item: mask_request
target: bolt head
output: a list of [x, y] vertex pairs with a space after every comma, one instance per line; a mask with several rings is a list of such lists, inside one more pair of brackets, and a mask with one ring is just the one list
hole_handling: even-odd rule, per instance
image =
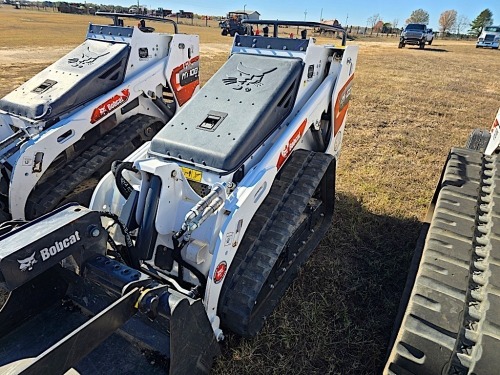
[[90, 225], [88, 229], [88, 233], [91, 237], [95, 237], [94, 238], [99, 236], [101, 232], [100, 231], [99, 227], [98, 227], [95, 225]]

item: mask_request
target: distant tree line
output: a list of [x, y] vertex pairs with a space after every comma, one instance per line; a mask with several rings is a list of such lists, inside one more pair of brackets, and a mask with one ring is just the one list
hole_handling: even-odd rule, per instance
[[[489, 26], [493, 24], [493, 13], [488, 9], [483, 10], [472, 22], [466, 15], [459, 15], [456, 10], [450, 9], [442, 12], [439, 18], [440, 33], [444, 36], [450, 36], [453, 34], [460, 37], [465, 34], [477, 37], [482, 31], [484, 27]], [[367, 19], [367, 27], [369, 27], [375, 32], [385, 33], [394, 31], [398, 26], [399, 20], [395, 19], [392, 23], [387, 22], [383, 22], [378, 12]], [[406, 20], [405, 24], [414, 23], [429, 24], [429, 13], [423, 9], [415, 9]]]
[[24, 8], [51, 9], [56, 10], [62, 13], [85, 14], [95, 14], [96, 11], [112, 12], [119, 13], [131, 13], [156, 16], [161, 17], [169, 17], [176, 16], [179, 18], [188, 18], [207, 19], [216, 18], [208, 16], [195, 14], [191, 12], [180, 10], [176, 13], [173, 13], [172, 10], [165, 9], [160, 7], [156, 9], [149, 9], [144, 6], [134, 6], [128, 7], [116, 5], [110, 5], [98, 4], [86, 2], [82, 3], [78, 2], [69, 2], [59, 1], [55, 2], [51, 1], [38, 1], [16, 0], [3, 0], [3, 4], [7, 4], [15, 6], [17, 8], [21, 7]]

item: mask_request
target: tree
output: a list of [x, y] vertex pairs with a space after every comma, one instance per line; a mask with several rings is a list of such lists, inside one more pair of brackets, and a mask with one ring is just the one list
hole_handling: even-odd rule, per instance
[[428, 24], [429, 22], [429, 13], [426, 11], [422, 9], [417, 9], [412, 12], [410, 16], [406, 21], [406, 24], [413, 23], [419, 23]]
[[461, 30], [467, 25], [470, 24], [470, 20], [467, 16], [463, 15], [459, 16], [456, 23], [456, 33], [459, 38], [461, 34]]
[[442, 12], [439, 19], [439, 23], [441, 30], [442, 33], [445, 34], [451, 30], [455, 25], [457, 21], [457, 11], [455, 10], [447, 10], [443, 12]]
[[380, 15], [377, 13], [368, 18], [367, 21], [368, 25], [372, 28], [380, 21]]
[[367, 19], [367, 22], [371, 29], [371, 33], [373, 33], [375, 25], [380, 21], [380, 16], [378, 13], [373, 15]]
[[393, 20], [392, 26], [395, 30], [396, 29], [398, 28], [399, 20], [400, 19], [396, 18]]
[[470, 31], [472, 34], [476, 34], [476, 36], [479, 36], [485, 26], [489, 26], [493, 24], [493, 16], [492, 12], [488, 9], [485, 9], [474, 19], [470, 25], [471, 27]]

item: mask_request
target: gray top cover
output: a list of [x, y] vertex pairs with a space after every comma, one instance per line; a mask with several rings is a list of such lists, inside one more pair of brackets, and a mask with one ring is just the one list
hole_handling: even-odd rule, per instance
[[276, 129], [292, 110], [302, 73], [303, 65], [302, 59], [240, 54], [234, 54], [200, 91], [153, 139], [149, 150], [153, 153], [184, 160], [189, 163], [203, 164], [224, 171], [231, 172], [239, 168], [254, 151]]
[[35, 120], [47, 121], [68, 111], [113, 89], [123, 82], [129, 51], [128, 44], [122, 44], [91, 40], [87, 40], [69, 53], [42, 71], [0, 100], [0, 109], [13, 114], [23, 116]]

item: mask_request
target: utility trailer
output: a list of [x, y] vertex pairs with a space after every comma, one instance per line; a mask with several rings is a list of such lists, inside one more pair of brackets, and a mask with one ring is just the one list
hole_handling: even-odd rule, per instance
[[315, 27], [346, 34], [343, 29], [311, 22], [275, 21], [255, 21], [274, 27], [272, 37], [235, 36], [229, 59], [192, 100], [188, 102], [156, 136], [114, 167], [99, 183], [92, 197], [91, 210], [77, 205], [66, 206], [0, 236], [0, 283], [10, 294], [0, 313], [0, 363], [2, 371], [59, 374], [71, 369], [90, 374], [169, 372], [173, 374], [207, 374], [227, 330], [250, 338], [258, 333], [301, 267], [331, 225], [334, 205], [336, 167], [341, 148], [357, 59], [357, 47], [341, 45], [317, 45], [315, 39], [278, 38], [278, 26]]

